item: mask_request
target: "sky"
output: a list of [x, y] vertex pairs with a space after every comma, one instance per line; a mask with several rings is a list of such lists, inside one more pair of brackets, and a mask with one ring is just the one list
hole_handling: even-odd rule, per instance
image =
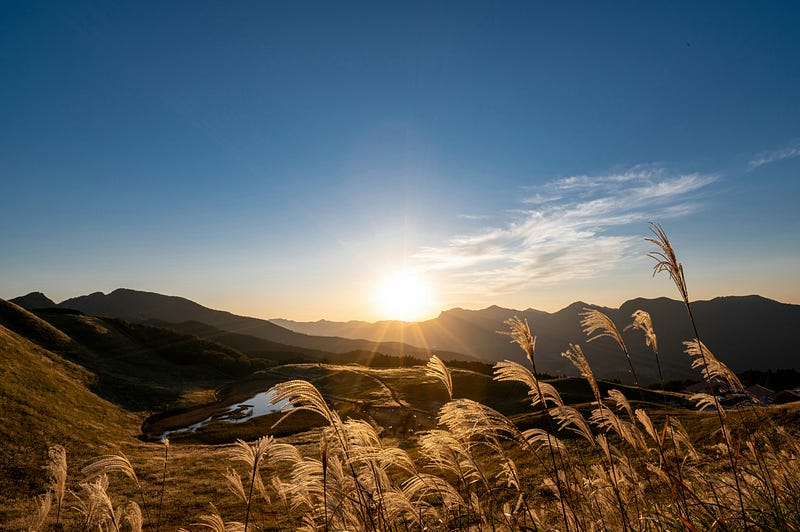
[[[186, 297], [207, 306], [262, 318], [373, 320], [394, 317], [385, 299], [413, 293], [414, 319], [434, 317], [444, 308], [500, 306], [555, 311], [577, 300], [615, 307], [631, 297], [678, 297], [666, 276], [653, 278], [647, 222], [662, 223], [683, 263], [692, 299], [754, 294], [800, 304], [800, 4], [796, 2], [362, 2], [57, 2], [9, 1], [0, 12], [0, 296], [7, 299], [37, 290], [56, 300], [123, 287]], [[419, 283], [384, 291], [399, 274]]]

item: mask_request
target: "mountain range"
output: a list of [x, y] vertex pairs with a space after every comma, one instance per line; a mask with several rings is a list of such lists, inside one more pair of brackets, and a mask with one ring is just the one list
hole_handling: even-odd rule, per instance
[[[42, 294], [34, 293], [10, 300], [24, 307], [51, 306], [75, 309], [87, 314], [153, 323], [224, 343], [237, 342], [235, 348], [256, 338], [277, 344], [287, 352], [307, 350], [336, 353], [365, 351], [425, 357], [434, 352], [444, 359], [480, 360], [492, 363], [506, 358], [524, 362], [524, 353], [497, 331], [508, 330], [505, 321], [515, 315], [528, 321], [537, 340], [536, 360], [539, 371], [555, 374], [574, 374], [574, 370], [560, 354], [572, 344], [581, 344], [596, 375], [631, 382], [626, 359], [612, 339], [604, 338], [588, 343], [580, 325], [581, 313], [586, 308], [599, 309], [610, 317], [621, 331], [632, 321], [631, 314], [639, 308], [650, 313], [658, 340], [661, 370], [665, 379], [677, 379], [697, 376], [681, 343], [694, 337], [683, 303], [668, 298], [632, 299], [614, 309], [578, 302], [552, 313], [533, 309], [517, 310], [493, 306], [479, 310], [453, 309], [442, 312], [437, 318], [420, 322], [383, 321], [372, 323], [358, 321], [344, 322], [298, 322], [282, 319], [264, 320], [211, 309], [184, 298], [118, 288], [109, 294], [96, 293], [67, 300], [57, 304]], [[758, 296], [731, 296], [693, 302], [692, 306], [701, 339], [716, 356], [735, 370], [791, 368], [798, 365], [793, 333], [800, 328], [800, 305], [785, 304]], [[643, 383], [656, 381], [659, 373], [652, 350], [646, 346], [641, 332], [631, 330], [623, 332], [636, 372]]]
[[[286, 329], [267, 320], [236, 315], [229, 312], [211, 309], [185, 298], [120, 288], [106, 294], [98, 292], [69, 299], [57, 304], [41, 293], [35, 292], [9, 300], [28, 310], [52, 307], [77, 310], [89, 315], [118, 318], [138, 322], [154, 321], [161, 324], [185, 324], [189, 322], [201, 323], [226, 332], [258, 338], [276, 344], [272, 350], [310, 350], [333, 353], [346, 353], [356, 351], [374, 352], [394, 356], [410, 356], [426, 358], [432, 354], [429, 349], [397, 342], [368, 340], [326, 336], [313, 336]], [[439, 351], [444, 359], [472, 359], [462, 353]]]
[[[519, 348], [497, 332], [507, 330], [505, 320], [515, 316], [527, 320], [537, 340], [537, 364], [541, 370], [558, 373], [570, 369], [560, 355], [571, 344], [581, 344], [596, 373], [626, 379], [618, 372], [626, 363], [616, 343], [607, 337], [588, 343], [580, 325], [581, 314], [586, 308], [598, 309], [610, 317], [622, 333], [640, 377], [653, 381], [658, 373], [653, 353], [644, 343], [642, 332], [622, 330], [632, 322], [633, 311], [641, 309], [650, 313], [657, 336], [663, 376], [670, 379], [696, 375], [690, 368], [691, 362], [683, 352], [683, 341], [692, 339], [694, 335], [683, 302], [665, 298], [648, 299], [638, 298], [624, 302], [618, 309], [576, 302], [554, 313], [532, 309], [518, 310], [493, 306], [479, 310], [453, 309], [442, 312], [437, 318], [417, 323], [386, 321], [371, 323], [358, 321], [342, 322], [298, 322], [282, 319], [271, 320], [284, 327], [309, 334], [326, 334], [401, 342], [461, 352], [489, 362], [522, 356]], [[785, 304], [755, 295], [719, 297], [711, 300], [692, 302], [692, 308], [701, 339], [715, 355], [737, 371], [749, 369], [790, 368], [797, 366], [797, 352], [793, 338], [800, 325], [800, 305]]]

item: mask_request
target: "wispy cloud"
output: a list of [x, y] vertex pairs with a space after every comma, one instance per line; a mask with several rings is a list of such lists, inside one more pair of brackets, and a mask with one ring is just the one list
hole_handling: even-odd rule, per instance
[[534, 205], [539, 205], [554, 202], [562, 199], [563, 195], [556, 194], [546, 195], [539, 192], [534, 194], [523, 199], [523, 203]]
[[762, 166], [768, 164], [787, 159], [795, 158], [800, 156], [800, 141], [795, 141], [794, 143], [781, 149], [762, 152], [756, 155], [756, 157], [749, 162], [749, 167], [751, 170]]
[[613, 228], [687, 215], [700, 207], [691, 194], [717, 180], [714, 176], [702, 174], [669, 175], [663, 169], [652, 167], [636, 167], [626, 172], [597, 176], [573, 176], [549, 182], [534, 194], [517, 200], [530, 208], [506, 212], [506, 222], [496, 227], [489, 227], [472, 234], [454, 236], [439, 246], [422, 248], [414, 257], [421, 267], [431, 270], [446, 270], [457, 285], [457, 292], [495, 295], [513, 292], [529, 286], [566, 280], [590, 278], [613, 267], [628, 256], [636, 243], [641, 242], [642, 227], [638, 224], [634, 234], [605, 234]]
[[481, 214], [469, 214], [463, 213], [465, 214], [457, 214], [457, 218], [461, 219], [474, 221], [475, 220], [487, 220], [493, 217], [491, 215]]

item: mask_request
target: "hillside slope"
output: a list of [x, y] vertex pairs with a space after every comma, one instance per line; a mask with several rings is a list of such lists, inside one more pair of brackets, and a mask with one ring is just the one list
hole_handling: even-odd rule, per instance
[[[184, 298], [126, 289], [117, 289], [107, 295], [99, 292], [66, 300], [58, 305], [62, 308], [75, 309], [91, 315], [113, 317], [136, 321], [157, 320], [169, 323], [180, 323], [190, 321], [199, 322], [228, 332], [253, 336], [289, 346], [335, 353], [344, 353], [354, 351], [368, 351], [397, 356], [406, 355], [427, 358], [432, 352], [423, 345], [410, 345], [399, 342], [389, 342], [307, 335], [288, 330], [269, 321], [250, 317], [238, 316], [228, 312], [211, 309]], [[468, 359], [472, 358], [456, 352], [436, 353], [448, 359]]]
[[[43, 491], [45, 480], [41, 467], [46, 461], [48, 446], [55, 444], [64, 445], [73, 457], [76, 452], [85, 457], [106, 453], [114, 447], [114, 442], [132, 439], [138, 435], [141, 418], [125, 412], [118, 406], [97, 396], [88, 389], [94, 377], [89, 371], [31, 342], [0, 324], [0, 411], [2, 415], [0, 426], [0, 500], [0, 509], [10, 506], [7, 502], [17, 497]], [[0, 522], [6, 521], [0, 511]]]
[[93, 377], [86, 385], [96, 394], [127, 409], [134, 411], [160, 410], [194, 390], [212, 390], [225, 383], [245, 376], [266, 365], [268, 361], [254, 360], [237, 350], [219, 343], [163, 328], [131, 323], [115, 318], [100, 318], [86, 315], [77, 311], [55, 308], [45, 308], [30, 312], [8, 301], [0, 300], [0, 324], [35, 344], [85, 368]]
[[69, 336], [81, 349], [70, 358], [90, 371], [97, 377], [90, 387], [95, 393], [132, 411], [145, 411], [158, 410], [178, 400], [183, 395], [194, 390], [213, 389], [227, 382], [244, 376], [256, 369], [249, 357], [230, 347], [166, 329], [136, 324], [113, 318], [100, 318], [62, 309], [46, 309], [37, 311], [39, 317]]
[[226, 331], [201, 322], [191, 321], [176, 323], [172, 323], [159, 320], [146, 320], [142, 324], [171, 329], [183, 334], [194, 336], [222, 344], [254, 357], [265, 358], [278, 362], [287, 361], [293, 361], [300, 358], [319, 359], [331, 354], [322, 351], [287, 345], [254, 336]]

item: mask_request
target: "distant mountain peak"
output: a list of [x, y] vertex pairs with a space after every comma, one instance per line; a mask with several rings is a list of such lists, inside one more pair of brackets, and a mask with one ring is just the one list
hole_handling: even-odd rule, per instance
[[108, 294], [110, 295], [114, 294], [135, 293], [139, 292], [143, 293], [147, 293], [147, 292], [121, 287], [115, 289]]
[[596, 308], [598, 305], [592, 305], [580, 300], [570, 304], [559, 311], [559, 312], [570, 311], [576, 311], [580, 312], [585, 308]]
[[43, 308], [55, 307], [56, 303], [50, 299], [44, 294], [42, 292], [34, 291], [22, 296], [11, 299], [9, 301], [19, 306], [28, 310]]
[[150, 297], [169, 298], [186, 299], [179, 296], [174, 296], [170, 295], [162, 294], [155, 292], [121, 287], [113, 290], [114, 291], [109, 292], [108, 296], [129, 296]]
[[713, 298], [712, 301], [728, 301], [735, 300], [739, 301], [756, 302], [754, 301], [763, 302], [767, 302], [772, 300], [756, 294], [751, 294], [747, 295], [738, 296], [736, 295], [720, 296]]

